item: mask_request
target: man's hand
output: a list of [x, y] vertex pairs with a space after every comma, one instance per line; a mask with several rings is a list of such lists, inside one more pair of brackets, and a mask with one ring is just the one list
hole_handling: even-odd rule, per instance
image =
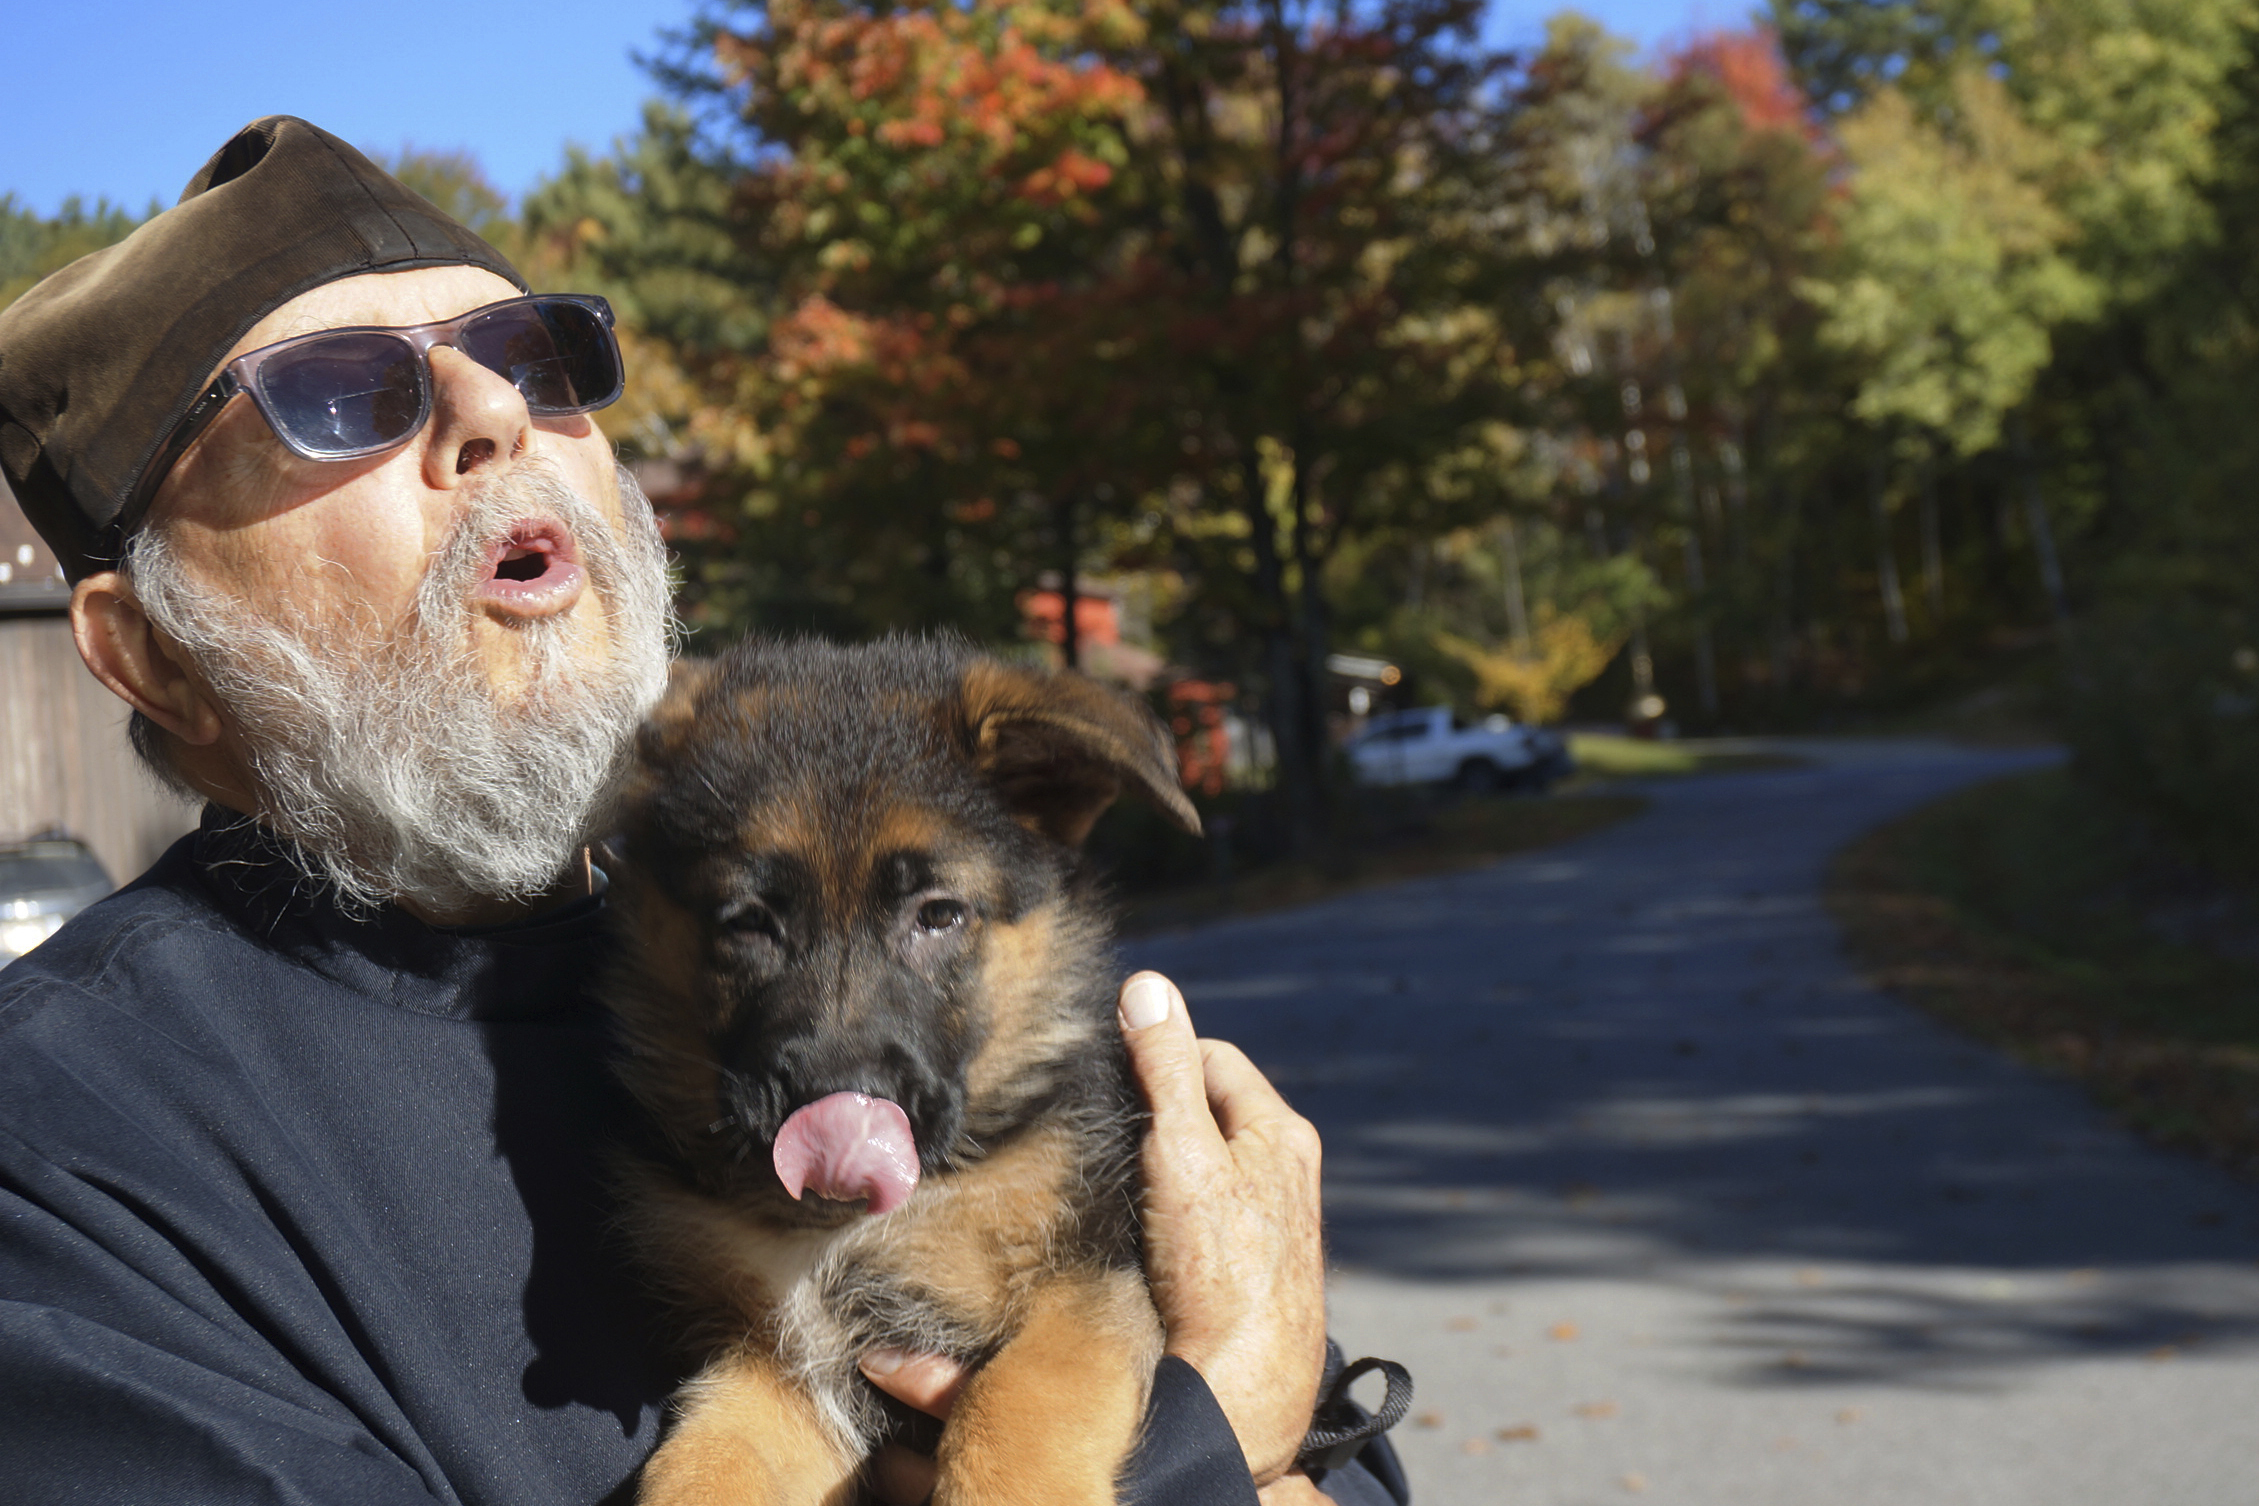
[[1334, 1506], [1332, 1498], [1324, 1494], [1305, 1473], [1295, 1470], [1281, 1477], [1258, 1491], [1259, 1506]]
[[1166, 1350], [1200, 1371], [1234, 1429], [1258, 1486], [1267, 1486], [1287, 1473], [1309, 1425], [1323, 1371], [1325, 1329], [1319, 1137], [1235, 1046], [1196, 1038], [1180, 993], [1158, 973], [1139, 973], [1125, 982], [1120, 998], [1121, 1024], [1154, 1120], [1143, 1155], [1147, 1272], [1166, 1331]]
[[[1154, 1114], [1144, 1154], [1147, 1272], [1166, 1331], [1166, 1350], [1199, 1370], [1235, 1431], [1266, 1506], [1325, 1501], [1304, 1475], [1288, 1473], [1311, 1420], [1324, 1361], [1324, 1280], [1320, 1212], [1320, 1143], [1315, 1129], [1292, 1110], [1237, 1047], [1195, 1037], [1180, 993], [1159, 974], [1139, 973], [1124, 983], [1120, 1017], [1137, 1076]], [[949, 1359], [881, 1351], [865, 1358], [862, 1372], [879, 1388], [920, 1411], [946, 1419], [966, 1373]], [[873, 1484], [889, 1506], [916, 1506], [934, 1488], [933, 1460], [891, 1445], [874, 1461]]]

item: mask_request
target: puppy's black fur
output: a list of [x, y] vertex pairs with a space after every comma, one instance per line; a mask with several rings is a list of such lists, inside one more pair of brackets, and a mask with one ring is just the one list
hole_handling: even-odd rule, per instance
[[[941, 1500], [1110, 1500], [1160, 1338], [1137, 1256], [1136, 1167], [1141, 1106], [1113, 1020], [1116, 979], [1104, 906], [1077, 847], [1125, 782], [1195, 831], [1166, 733], [1143, 706], [1088, 681], [999, 664], [956, 641], [894, 639], [861, 648], [754, 642], [711, 664], [686, 666], [641, 736], [616, 893], [626, 946], [609, 994], [624, 1029], [627, 1082], [652, 1115], [663, 1148], [627, 1171], [632, 1230], [709, 1361], [644, 1483], [652, 1501], [848, 1499], [881, 1417], [855, 1365], [873, 1347], [947, 1352], [981, 1366], [944, 1437]], [[906, 1206], [876, 1219], [856, 1203], [787, 1196], [771, 1160], [778, 1129], [795, 1109], [843, 1090], [894, 1101], [914, 1130], [922, 1181]]]

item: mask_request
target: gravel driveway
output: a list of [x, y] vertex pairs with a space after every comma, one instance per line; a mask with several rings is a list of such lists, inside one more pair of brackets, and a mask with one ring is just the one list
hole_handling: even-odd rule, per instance
[[1414, 1419], [1397, 1432], [1422, 1506], [1552, 1506], [1633, 1501], [1711, 1506], [2246, 1506], [2259, 1501], [2259, 1190], [2116, 1132], [2076, 1092], [1959, 1039], [1853, 976], [1818, 894], [1826, 858], [1861, 831], [1950, 789], [2045, 759], [1926, 742], [1796, 743], [1813, 767], [1653, 784], [1651, 810], [1598, 836], [1489, 867], [1137, 942], [1130, 959], [1177, 977], [1204, 1032], [1239, 1040], [1325, 1133], [1335, 1329], [1349, 1350], [1403, 1359], [1420, 1382]]

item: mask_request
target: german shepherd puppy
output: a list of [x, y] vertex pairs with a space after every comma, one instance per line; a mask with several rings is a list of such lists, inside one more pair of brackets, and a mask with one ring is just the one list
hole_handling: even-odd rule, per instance
[[627, 1172], [631, 1235], [681, 1311], [706, 1364], [677, 1397], [677, 1421], [641, 1480], [648, 1506], [855, 1501], [886, 1415], [857, 1360], [880, 1346], [946, 1354], [977, 1365], [940, 1440], [937, 1503], [1113, 1503], [1163, 1337], [1141, 1270], [1137, 1164], [1144, 1109], [1117, 1032], [1108, 917], [1077, 848], [1125, 784], [1197, 834], [1166, 731], [1142, 705], [1087, 680], [1006, 665], [953, 640], [892, 639], [861, 648], [756, 641], [712, 662], [685, 664], [642, 732], [623, 822], [625, 863], [614, 891], [625, 945], [608, 996], [624, 1029], [626, 1081], [657, 1124], [656, 1146]]

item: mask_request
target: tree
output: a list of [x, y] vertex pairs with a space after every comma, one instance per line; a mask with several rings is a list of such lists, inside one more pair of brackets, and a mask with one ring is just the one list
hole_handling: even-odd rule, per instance
[[516, 226], [509, 213], [508, 198], [494, 186], [476, 156], [465, 150], [434, 150], [405, 145], [394, 153], [371, 153], [377, 163], [409, 189], [427, 199], [446, 214], [491, 242], [513, 237]]
[[[1096, 550], [1175, 571], [1187, 586], [1185, 649], [1251, 655], [1225, 668], [1262, 686], [1297, 826], [1315, 825], [1323, 780], [1324, 561], [1343, 541], [1407, 505], [1499, 410], [1513, 355], [1492, 314], [1502, 263], [1483, 190], [1495, 61], [1472, 49], [1473, 0], [1400, 0], [1360, 13], [1274, 3], [1139, 8], [1016, 0], [893, 8], [796, 2], [716, 9], [669, 77], [688, 99], [727, 106], [726, 146], [699, 145], [684, 119], [660, 117], [609, 163], [578, 162], [529, 207], [529, 219], [644, 306], [672, 278], [736, 313], [727, 338], [677, 328], [665, 340], [691, 389], [671, 428], [693, 437], [713, 473], [702, 605], [721, 618], [752, 607], [713, 588], [756, 571], [765, 614], [800, 588], [801, 620], [845, 631], [882, 622], [955, 621], [1001, 637], [1039, 569], [1065, 573]], [[691, 211], [682, 245], [662, 196], [678, 186]]]
[[2098, 313], [2102, 290], [2067, 254], [2076, 226], [2050, 200], [2044, 184], [2057, 166], [2059, 146], [2023, 122], [2002, 85], [1988, 74], [1966, 69], [1953, 75], [1951, 130], [1924, 123], [1905, 94], [1882, 88], [1836, 125], [1851, 171], [1847, 203], [1839, 212], [1845, 247], [1842, 267], [1831, 276], [1808, 278], [1802, 289], [1824, 313], [1823, 342], [1858, 359], [1862, 372], [1852, 412], [1877, 430], [1910, 425], [1963, 457], [1990, 449], [2000, 440], [2004, 416], [2022, 403], [2050, 359], [2052, 330]]
[[121, 240], [162, 206], [154, 205], [138, 216], [102, 198], [89, 205], [78, 195], [69, 196], [53, 217], [41, 216], [22, 205], [13, 193], [0, 194], [0, 307], [5, 307], [40, 280], [78, 258]]

